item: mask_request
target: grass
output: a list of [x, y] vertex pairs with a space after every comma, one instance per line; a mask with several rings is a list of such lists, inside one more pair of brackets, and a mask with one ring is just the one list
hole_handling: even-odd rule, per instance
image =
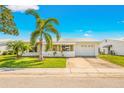
[[29, 57], [23, 57], [18, 59], [17, 60], [15, 56], [9, 55], [3, 55], [5, 56], [0, 56], [0, 67], [15, 68], [65, 68], [66, 66], [66, 58], [45, 58], [45, 60], [40, 62], [37, 58]]
[[100, 58], [106, 60], [110, 62], [124, 67], [124, 56], [120, 56], [108, 55], [99, 55]]

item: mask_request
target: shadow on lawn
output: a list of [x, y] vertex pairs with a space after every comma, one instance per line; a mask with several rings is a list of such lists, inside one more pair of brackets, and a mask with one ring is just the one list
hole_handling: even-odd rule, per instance
[[0, 71], [8, 71], [21, 70], [25, 68], [32, 68], [33, 66], [37, 66], [43, 64], [43, 63], [36, 60], [37, 59], [32, 60], [34, 59], [30, 60], [22, 60], [26, 58], [24, 57], [17, 59], [13, 56], [14, 57], [11, 56], [9, 57], [5, 57], [2, 59], [0, 59]]

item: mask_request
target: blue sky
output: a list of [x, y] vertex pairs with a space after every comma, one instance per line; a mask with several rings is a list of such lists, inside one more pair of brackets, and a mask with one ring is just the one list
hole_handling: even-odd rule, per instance
[[[57, 5], [59, 6], [51, 5], [46, 6], [41, 5], [43, 6], [37, 6], [36, 11], [40, 14], [42, 18], [48, 18], [53, 17], [58, 19], [60, 23], [60, 25], [56, 26], [59, 31], [60, 31], [62, 39], [63, 38], [94, 38], [98, 40], [102, 40], [108, 38], [110, 38], [119, 39], [124, 37], [124, 6], [93, 6], [89, 5], [89, 6], [84, 5], [80, 6], [66, 5]], [[20, 34], [18, 37], [6, 35], [0, 33], [0, 38], [4, 38], [21, 39], [29, 39], [30, 37], [31, 31], [32, 33], [35, 29], [35, 19], [33, 16], [27, 15], [24, 12], [24, 6], [23, 8], [19, 8], [20, 10], [15, 11], [17, 8], [14, 9], [13, 12], [15, 19], [14, 19], [20, 32]]]

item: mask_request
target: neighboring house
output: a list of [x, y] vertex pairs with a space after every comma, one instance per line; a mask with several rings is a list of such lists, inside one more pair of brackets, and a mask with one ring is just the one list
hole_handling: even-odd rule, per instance
[[103, 40], [100, 44], [99, 48], [99, 52], [102, 54], [107, 54], [120, 55], [124, 55], [124, 40], [119, 40], [105, 39], [107, 40]]
[[[75, 38], [71, 39], [61, 39], [57, 42], [58, 41], [53, 40], [53, 48], [51, 50], [47, 51], [45, 51], [45, 43], [44, 41], [43, 48], [43, 56], [52, 57], [74, 57], [89, 56], [97, 56], [98, 54], [98, 47], [100, 42], [93, 39], [87, 38]], [[33, 48], [35, 49], [33, 50], [31, 50], [27, 52], [24, 54], [22, 55], [25, 56], [34, 56], [38, 55], [38, 46]]]
[[4, 51], [8, 50], [7, 49], [6, 43], [11, 40], [7, 39], [0, 39], [0, 56], [3, 52]]

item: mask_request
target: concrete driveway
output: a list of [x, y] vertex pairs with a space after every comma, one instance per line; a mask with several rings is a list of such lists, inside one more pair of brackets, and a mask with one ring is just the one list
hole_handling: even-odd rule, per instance
[[108, 74], [112, 73], [111, 74], [119, 73], [117, 74], [121, 73], [119, 74], [124, 74], [124, 68], [109, 62], [103, 60], [98, 58], [89, 58], [91, 57], [87, 58], [83, 57], [80, 57], [76, 58], [68, 58], [67, 61], [68, 62], [67, 67], [70, 68], [71, 72], [74, 73], [85, 73], [100, 74], [100, 73], [104, 74], [102, 73], [110, 75]]

